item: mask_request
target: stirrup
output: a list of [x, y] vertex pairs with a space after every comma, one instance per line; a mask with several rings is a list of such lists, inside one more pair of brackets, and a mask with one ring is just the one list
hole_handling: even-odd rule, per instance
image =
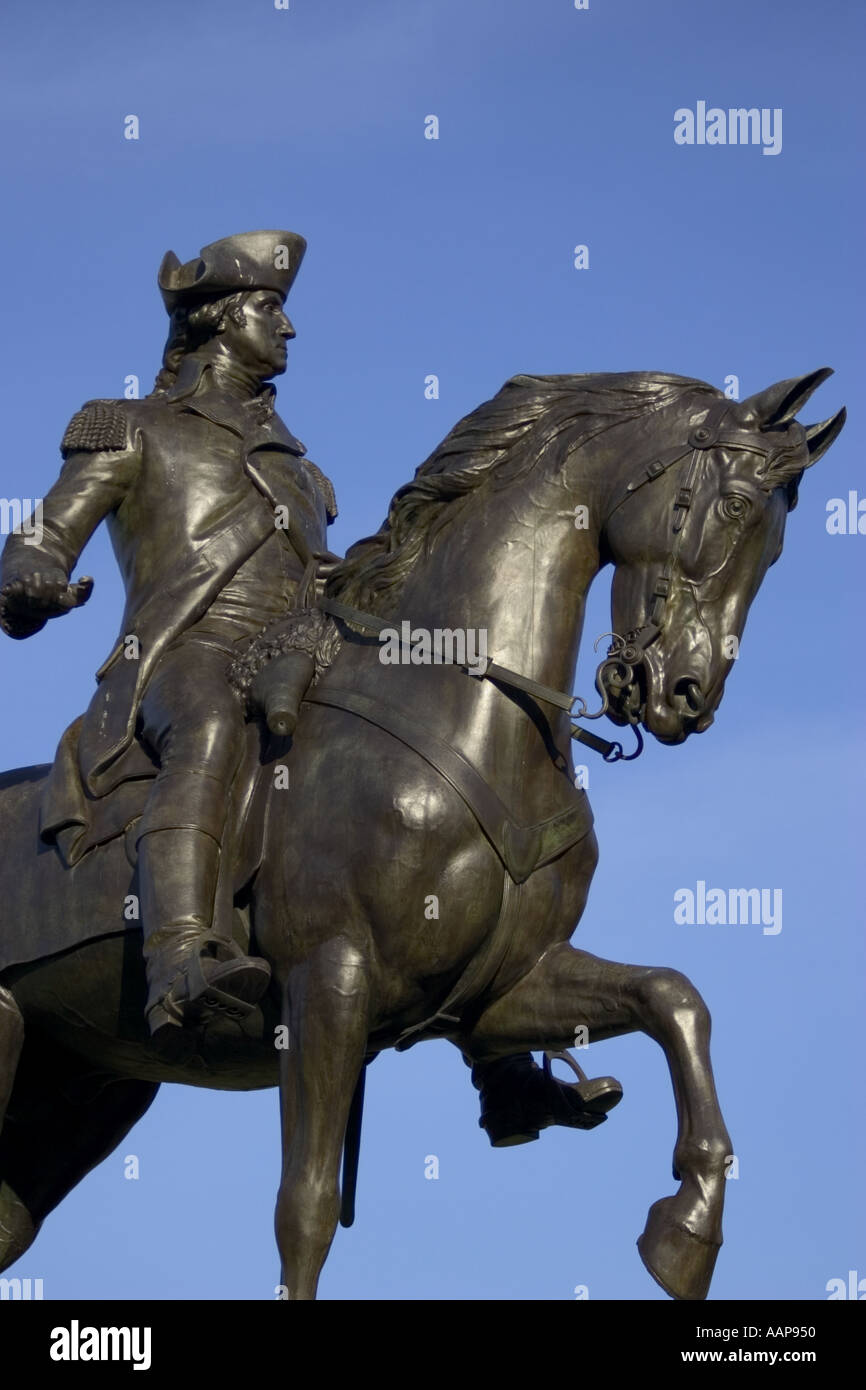
[[[606, 1122], [607, 1114], [621, 1099], [623, 1094], [621, 1084], [612, 1077], [589, 1079], [568, 1052], [544, 1051], [543, 1066], [534, 1073], [536, 1082], [541, 1083], [541, 1094], [537, 1085], [525, 1088], [494, 1107], [483, 1109], [479, 1122], [494, 1147], [508, 1147], [538, 1140], [541, 1130], [553, 1125], [589, 1131]], [[552, 1074], [551, 1065], [553, 1061], [564, 1061], [579, 1078], [577, 1083], [563, 1082]]]
[[[271, 975], [270, 966], [262, 958], [248, 957], [233, 941], [206, 935], [199, 941], [171, 985], [147, 1011], [147, 1020], [152, 1039], [166, 1056], [175, 1057], [187, 1049], [180, 1043], [185, 1025], [220, 1016], [239, 1021], [249, 1016], [269, 986]], [[228, 953], [229, 958], [222, 961], [202, 954], [210, 945]]]
[[[186, 997], [178, 996], [173, 985], [170, 992], [187, 1017], [209, 1010], [237, 1019], [247, 1017], [254, 1009], [270, 983], [271, 973], [269, 965], [261, 958], [248, 956], [233, 942], [221, 938], [207, 937], [182, 970], [181, 980], [186, 986]], [[229, 951], [231, 958], [222, 961], [202, 954], [203, 949], [212, 944]], [[221, 983], [235, 988], [220, 988]]]
[[623, 1095], [622, 1086], [614, 1077], [608, 1076], [592, 1079], [588, 1078], [572, 1055], [567, 1051], [544, 1051], [542, 1063], [543, 1070], [547, 1077], [554, 1081], [558, 1080], [552, 1073], [551, 1064], [555, 1061], [560, 1061], [568, 1065], [578, 1078], [578, 1083], [559, 1082], [560, 1084], [569, 1086], [577, 1095], [587, 1110], [593, 1114], [605, 1115], [619, 1103]]

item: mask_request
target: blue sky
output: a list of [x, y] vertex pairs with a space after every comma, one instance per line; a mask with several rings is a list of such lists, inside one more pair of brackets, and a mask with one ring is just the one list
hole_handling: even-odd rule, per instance
[[[165, 318], [154, 280], [166, 248], [188, 260], [205, 243], [239, 230], [281, 226], [303, 233], [310, 246], [288, 306], [298, 333], [277, 397], [282, 416], [335, 483], [342, 513], [330, 539], [338, 551], [380, 524], [390, 496], [456, 421], [516, 373], [663, 369], [722, 385], [736, 374], [742, 396], [826, 364], [837, 370], [806, 410], [807, 422], [850, 407], [843, 437], [805, 481], [782, 556], [760, 592], [718, 721], [708, 734], [674, 750], [651, 743], [639, 764], [589, 768], [601, 860], [577, 943], [610, 959], [675, 966], [690, 976], [711, 1006], [718, 1089], [739, 1160], [712, 1297], [823, 1299], [827, 1280], [865, 1269], [860, 1017], [863, 1003], [862, 888], [862, 536], [827, 534], [827, 502], [864, 488], [862, 414], [863, 12], [849, 0], [740, 0], [698, 7], [688, 0], [592, 0], [586, 12], [566, 0], [294, 1], [282, 12], [269, 0], [153, 0], [147, 7], [49, 1], [6, 17], [0, 110], [4, 124], [5, 402], [0, 497], [42, 496], [58, 473], [60, 436], [83, 399], [122, 395], [127, 374], [149, 390], [164, 344]], [[596, 1132], [548, 1131], [537, 1144], [494, 1152], [477, 1126], [477, 1100], [458, 1052], [443, 1042], [380, 1058], [370, 1072], [357, 1226], [338, 1235], [322, 1279], [323, 1298], [568, 1300], [584, 1284], [591, 1299], [662, 1299], [633, 1248], [651, 1202], [669, 1191], [674, 1106], [662, 1053], [637, 1034], [590, 1049], [588, 1066], [623, 1081], [625, 1100]], [[166, 1087], [134, 1134], [50, 1218], [15, 1273], [43, 1278], [46, 1297], [270, 1298], [278, 1278], [271, 1219], [279, 1166], [276, 1092], [232, 1096]], [[24, 644], [3, 643], [0, 767], [44, 762], [89, 696], [120, 619], [122, 591], [103, 529], [77, 568], [97, 578], [89, 607]], [[676, 925], [672, 894], [696, 884], [781, 887], [784, 929]], [[782, 109], [782, 149], [674, 144], [674, 110], [707, 106]], [[593, 590], [576, 689], [591, 686], [591, 638], [609, 627], [606, 574]], [[140, 1180], [124, 1179], [124, 1154], [139, 1156]], [[573, 269], [574, 245], [589, 246], [589, 269]], [[139, 116], [140, 139], [122, 138], [127, 115]], [[423, 395], [429, 373], [440, 376], [439, 400]], [[439, 1180], [424, 1179], [427, 1155], [439, 1157]], [[429, 114], [439, 117], [439, 140], [423, 138]]]

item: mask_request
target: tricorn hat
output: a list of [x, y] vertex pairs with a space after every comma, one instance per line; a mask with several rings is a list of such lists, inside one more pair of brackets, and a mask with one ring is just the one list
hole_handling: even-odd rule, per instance
[[289, 231], [261, 230], [227, 237], [203, 247], [198, 258], [182, 264], [172, 250], [167, 252], [160, 265], [158, 283], [167, 310], [170, 314], [178, 305], [254, 289], [275, 290], [285, 300], [298, 271], [306, 248], [306, 239]]

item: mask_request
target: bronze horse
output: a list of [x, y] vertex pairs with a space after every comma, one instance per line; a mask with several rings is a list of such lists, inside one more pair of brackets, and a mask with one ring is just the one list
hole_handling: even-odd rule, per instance
[[841, 430], [845, 415], [805, 428], [794, 416], [829, 370], [778, 384], [738, 404], [700, 381], [653, 373], [513, 378], [495, 397], [461, 421], [394, 500], [382, 531], [353, 547], [328, 582], [330, 600], [429, 633], [437, 629], [487, 631], [490, 658], [524, 678], [524, 689], [491, 673], [475, 679], [454, 664], [380, 661], [381, 641], [346, 621], [338, 656], [305, 703], [294, 741], [266, 755], [289, 768], [290, 791], [271, 789], [260, 865], [235, 898], [236, 931], [272, 964], [273, 989], [253, 1021], [205, 1029], [187, 1061], [168, 1065], [154, 1054], [142, 1022], [144, 983], [140, 932], [121, 915], [136, 882], [122, 835], [67, 868], [37, 833], [43, 766], [0, 777], [0, 946], [18, 934], [0, 961], [0, 1161], [0, 1269], [18, 1259], [64, 1195], [121, 1142], [166, 1080], [224, 1090], [280, 1086], [284, 1161], [275, 1217], [287, 1297], [312, 1299], [340, 1214], [340, 1161], [364, 1063], [384, 1048], [445, 1035], [472, 1063], [529, 1050], [565, 1050], [583, 1025], [592, 1042], [640, 1029], [661, 1045], [671, 1069], [679, 1122], [673, 1162], [679, 1190], [653, 1204], [638, 1248], [650, 1273], [674, 1298], [705, 1298], [721, 1240], [726, 1157], [732, 1153], [710, 1070], [708, 1011], [692, 983], [673, 969], [611, 963], [570, 946], [598, 858], [585, 793], [574, 789], [568, 700], [550, 698], [570, 688], [589, 585], [604, 565], [613, 565], [611, 649], [596, 678], [604, 709], [618, 724], [641, 724], [664, 743], [677, 743], [711, 724], [751, 602], [781, 545], [802, 472], [825, 452]]

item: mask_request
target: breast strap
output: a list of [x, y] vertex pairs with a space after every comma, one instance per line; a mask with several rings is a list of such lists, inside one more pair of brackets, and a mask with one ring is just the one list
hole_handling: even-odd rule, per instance
[[462, 754], [395, 708], [359, 692], [332, 688], [310, 688], [305, 697], [306, 701], [345, 710], [382, 729], [414, 751], [434, 768], [458, 793], [472, 813], [512, 879], [517, 885], [527, 880], [535, 870], [553, 860], [584, 838], [593, 825], [592, 812], [586, 794], [575, 789], [575, 804], [548, 819], [530, 826], [518, 825], [498, 795], [477, 770]]

